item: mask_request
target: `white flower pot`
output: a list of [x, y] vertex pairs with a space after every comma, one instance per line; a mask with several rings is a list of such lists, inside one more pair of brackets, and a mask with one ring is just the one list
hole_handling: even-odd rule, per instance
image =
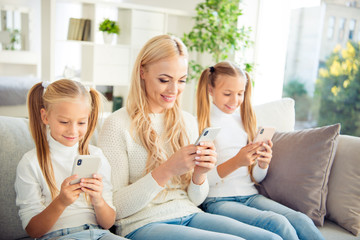
[[111, 44], [113, 42], [114, 36], [116, 34], [110, 34], [106, 32], [103, 32], [103, 39], [105, 44]]

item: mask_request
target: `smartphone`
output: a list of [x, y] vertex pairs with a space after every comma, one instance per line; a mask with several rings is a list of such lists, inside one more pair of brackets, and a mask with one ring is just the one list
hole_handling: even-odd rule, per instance
[[222, 129], [219, 127], [208, 127], [207, 129], [206, 127], [198, 138], [195, 143], [195, 145], [199, 145], [201, 143], [199, 142], [208, 141], [214, 141], [215, 139], [215, 138], [220, 131]]
[[258, 131], [255, 137], [253, 142], [255, 143], [258, 142], [262, 142], [267, 143], [269, 139], [270, 140], [271, 140], [275, 132], [275, 128], [271, 127], [259, 127]]
[[72, 175], [78, 174], [78, 178], [70, 182], [70, 184], [74, 184], [79, 183], [81, 178], [92, 178], [93, 174], [98, 172], [100, 166], [101, 160], [102, 159], [98, 156], [88, 155], [80, 155], [76, 157], [73, 166], [72, 172], [71, 176]]

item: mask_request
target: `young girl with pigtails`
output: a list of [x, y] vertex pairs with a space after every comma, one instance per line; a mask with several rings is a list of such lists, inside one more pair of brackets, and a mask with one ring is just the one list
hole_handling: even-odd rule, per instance
[[272, 142], [253, 143], [256, 132], [256, 117], [251, 102], [251, 95], [252, 85], [249, 75], [232, 62], [223, 61], [203, 71], [198, 84], [197, 95], [197, 112], [199, 132], [208, 127], [222, 127], [214, 142], [217, 153], [217, 166], [208, 173], [210, 189], [208, 196], [201, 207], [207, 212], [230, 217], [239, 221], [276, 234], [281, 238], [290, 240], [303, 239], [324, 239], [310, 218], [304, 214], [293, 210], [259, 194], [254, 184], [261, 182], [266, 176], [272, 156]]
[[[63, 79], [50, 84], [40, 83], [33, 86], [29, 92], [28, 97], [29, 123], [31, 132], [36, 148], [26, 153], [21, 160], [17, 168], [15, 185], [16, 195], [16, 204], [20, 207], [19, 214], [24, 228], [30, 236], [39, 239], [125, 239], [110, 233], [107, 229], [114, 225], [115, 215], [115, 209], [112, 202], [111, 170], [108, 162], [100, 149], [88, 144], [97, 124], [101, 98], [98, 92], [92, 88], [88, 89], [79, 82]], [[71, 176], [74, 160], [79, 155], [95, 155], [101, 157], [101, 164], [98, 172], [93, 174], [93, 178], [81, 178], [80, 183], [70, 184], [79, 177], [75, 175]]]

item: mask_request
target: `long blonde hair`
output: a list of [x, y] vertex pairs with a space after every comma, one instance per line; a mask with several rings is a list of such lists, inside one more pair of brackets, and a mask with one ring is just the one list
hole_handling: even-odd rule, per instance
[[42, 108], [50, 112], [53, 104], [66, 101], [70, 101], [76, 98], [83, 97], [87, 97], [90, 110], [91, 110], [88, 121], [88, 127], [84, 137], [79, 143], [79, 154], [84, 155], [89, 155], [88, 145], [91, 137], [96, 127], [101, 103], [101, 99], [100, 95], [96, 90], [91, 87], [89, 92], [81, 83], [65, 79], [52, 82], [45, 90], [41, 82], [35, 85], [29, 90], [27, 105], [28, 105], [30, 130], [35, 143], [38, 160], [41, 170], [50, 190], [52, 198], [53, 199], [58, 195], [59, 189], [57, 188], [52, 163], [50, 157], [50, 151], [48, 143], [46, 126], [42, 121], [40, 112]]
[[[246, 80], [245, 87], [244, 100], [240, 107], [240, 113], [243, 125], [245, 130], [248, 135], [248, 142], [253, 141], [256, 133], [256, 116], [251, 103], [251, 96], [252, 86], [249, 74], [245, 72], [237, 65], [227, 61], [223, 61], [218, 63], [212, 67], [205, 69], [202, 73], [199, 80], [197, 90], [197, 116], [199, 128], [199, 134], [205, 128], [210, 126], [210, 105], [209, 85], [215, 88], [216, 86], [216, 80], [222, 75], [226, 75], [234, 77], [242, 77]], [[252, 173], [251, 168], [254, 166], [249, 166], [249, 170], [250, 174]]]
[[[140, 51], [135, 62], [133, 69], [129, 94], [126, 104], [126, 108], [129, 115], [132, 120], [131, 125], [131, 130], [134, 140], [140, 142], [147, 151], [148, 154], [146, 163], [145, 174], [150, 172], [165, 161], [169, 157], [160, 142], [160, 138], [151, 125], [151, 120], [149, 114], [151, 113], [146, 91], [144, 80], [141, 79], [140, 69], [146, 69], [150, 64], [176, 56], [183, 56], [188, 57], [187, 49], [181, 40], [173, 36], [165, 35], [159, 35], [149, 40]], [[190, 142], [186, 131], [185, 124], [180, 106], [180, 99], [177, 98], [173, 107], [170, 109], [165, 110], [165, 127], [164, 125], [165, 134], [164, 139], [168, 139], [172, 154]], [[191, 171], [181, 176], [175, 176], [172, 180], [172, 184], [181, 185], [181, 189], [186, 189], [191, 179]]]

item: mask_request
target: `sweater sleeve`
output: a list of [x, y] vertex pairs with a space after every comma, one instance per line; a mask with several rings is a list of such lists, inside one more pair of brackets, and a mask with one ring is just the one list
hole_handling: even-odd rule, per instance
[[124, 218], [138, 212], [151, 202], [163, 188], [157, 184], [150, 173], [139, 179], [130, 185], [129, 174], [130, 171], [129, 166], [129, 161], [131, 161], [131, 157], [129, 157], [127, 149], [128, 145], [134, 144], [137, 146], [133, 141], [129, 133], [126, 129], [126, 125], [119, 116], [120, 115], [113, 115], [107, 118], [100, 133], [98, 144], [102, 149], [109, 162], [112, 169], [112, 174], [113, 192], [114, 204], [117, 210], [117, 219]]
[[32, 159], [26, 157], [26, 154], [19, 163], [16, 173], [15, 187], [16, 195], [16, 204], [19, 208], [19, 215], [22, 222], [22, 227], [25, 229], [32, 218], [43, 211], [46, 208], [45, 203], [45, 199], [42, 193], [40, 183], [39, 174], [36, 168], [36, 164], [32, 164]]
[[[197, 206], [198, 206], [204, 201], [208, 194], [209, 190], [209, 183], [207, 179], [207, 177], [203, 184], [199, 185], [195, 184], [191, 181], [187, 191], [188, 193], [189, 199]], [[198, 125], [196, 120], [191, 114], [187, 113], [184, 114], [186, 120], [189, 137], [190, 143], [194, 143], [196, 140], [198, 136]]]
[[256, 182], [261, 183], [259, 182], [263, 181], [267, 174], [268, 168], [264, 169], [260, 168], [257, 163], [253, 169], [253, 176]]

